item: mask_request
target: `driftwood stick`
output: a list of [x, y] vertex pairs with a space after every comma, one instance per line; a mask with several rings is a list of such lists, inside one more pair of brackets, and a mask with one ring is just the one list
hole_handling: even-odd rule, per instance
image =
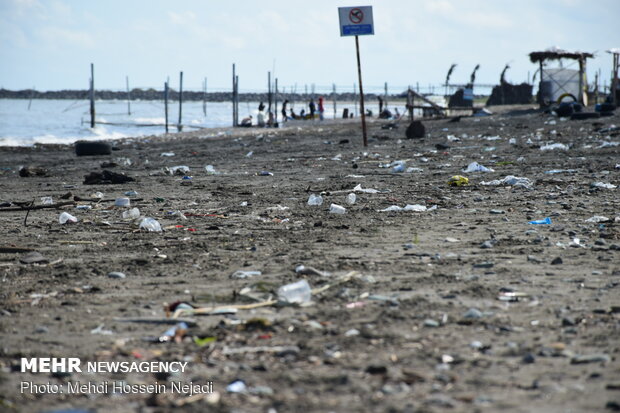
[[0, 212], [10, 212], [30, 210], [46, 209], [53, 208], [58, 208], [64, 206], [70, 205], [74, 205], [77, 203], [74, 201], [62, 201], [64, 202], [59, 202], [55, 204], [41, 205], [34, 205], [15, 207], [4, 208], [0, 208]]

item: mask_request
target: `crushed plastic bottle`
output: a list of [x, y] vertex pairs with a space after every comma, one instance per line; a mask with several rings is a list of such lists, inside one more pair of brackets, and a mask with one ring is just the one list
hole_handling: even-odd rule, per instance
[[473, 162], [469, 164], [467, 168], [463, 170], [464, 173], [483, 172], [494, 172], [494, 170], [490, 168], [486, 167], [482, 165], [477, 162]]
[[139, 229], [148, 231], [149, 232], [161, 232], [162, 230], [160, 223], [155, 219], [150, 217], [146, 217], [140, 222]]
[[306, 280], [300, 280], [300, 281], [282, 286], [278, 290], [278, 301], [288, 304], [301, 304], [305, 303], [310, 302], [312, 293], [310, 286]]
[[549, 225], [551, 224], [551, 220], [550, 217], [546, 217], [546, 218], [539, 220], [534, 220], [529, 222], [529, 224], [536, 225]]
[[318, 206], [322, 205], [323, 201], [323, 198], [319, 195], [311, 194], [308, 199], [307, 204], [313, 206]]
[[125, 219], [136, 219], [140, 217], [140, 213], [139, 209], [134, 207], [122, 213], [122, 218]]
[[41, 197], [41, 204], [44, 205], [52, 205], [53, 203], [53, 198], [51, 196], [47, 196], [45, 197]]
[[115, 202], [115, 206], [122, 207], [128, 207], [130, 204], [130, 199], [125, 197], [120, 197], [122, 198], [116, 198]]
[[355, 193], [349, 193], [346, 198], [346, 202], [351, 205], [355, 204], [357, 198]]
[[64, 212], [60, 214], [59, 219], [59, 223], [62, 224], [70, 223], [74, 223], [78, 222], [78, 219], [74, 216], [66, 212]]
[[331, 204], [330, 207], [329, 211], [330, 213], [339, 214], [344, 214], [346, 213], [346, 209], [343, 207], [339, 205], [335, 204]]
[[213, 165], [206, 165], [205, 167], [206, 173], [210, 175], [215, 175], [220, 173], [216, 171]]

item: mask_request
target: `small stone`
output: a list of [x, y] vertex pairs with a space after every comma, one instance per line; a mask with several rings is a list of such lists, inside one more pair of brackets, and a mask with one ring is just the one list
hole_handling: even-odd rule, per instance
[[535, 356], [531, 353], [529, 353], [524, 356], [523, 355], [522, 362], [525, 364], [531, 364], [535, 363]]
[[106, 275], [110, 278], [117, 279], [122, 279], [126, 278], [126, 275], [124, 273], [114, 271], [116, 272], [110, 272]]
[[387, 372], [387, 367], [383, 366], [373, 365], [371, 365], [366, 368], [366, 372], [372, 375], [379, 375], [386, 374]]
[[561, 257], [556, 257], [556, 258], [552, 260], [551, 265], [559, 265], [563, 264], [563, 261]]
[[575, 326], [577, 323], [573, 317], [564, 317], [562, 320], [562, 326]]
[[20, 262], [24, 264], [42, 263], [46, 263], [50, 261], [40, 253], [36, 251], [32, 251], [20, 257]]

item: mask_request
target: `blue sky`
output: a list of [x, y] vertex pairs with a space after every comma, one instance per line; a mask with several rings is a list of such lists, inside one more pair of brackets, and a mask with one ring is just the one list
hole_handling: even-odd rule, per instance
[[364, 85], [367, 91], [379, 90], [387, 81], [391, 89], [413, 85], [442, 84], [450, 64], [458, 63], [452, 82], [465, 83], [476, 64], [480, 63], [477, 82], [496, 84], [504, 64], [511, 63], [506, 79], [521, 83], [537, 69], [529, 62], [528, 53], [553, 46], [596, 53], [597, 57], [589, 61], [588, 76], [593, 81], [595, 71], [601, 69], [604, 79], [610, 79], [611, 57], [605, 50], [620, 46], [620, 0], [366, 0], [362, 1], [318, 0], [307, 2], [275, 0], [254, 1], [244, 0], [0, 0], [0, 87], [18, 89], [34, 87], [39, 90], [82, 89], [87, 88], [91, 61], [95, 66], [96, 88], [122, 90], [128, 75], [131, 87], [161, 87], [168, 76], [173, 87], [177, 87], [179, 71], [184, 70], [184, 88], [200, 90], [204, 77], [208, 77], [209, 90], [230, 90], [232, 62], [237, 64], [241, 91], [260, 91], [266, 88], [267, 72], [274, 69], [280, 85], [304, 91], [304, 85], [316, 84], [317, 90], [336, 84], [339, 90], [352, 90], [357, 78], [353, 37], [340, 37], [337, 7], [373, 5], [375, 35], [360, 37]]

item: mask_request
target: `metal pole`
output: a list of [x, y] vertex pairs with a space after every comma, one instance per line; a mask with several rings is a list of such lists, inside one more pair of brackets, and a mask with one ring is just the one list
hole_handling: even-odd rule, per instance
[[359, 44], [358, 36], [356, 34], [355, 38], [356, 50], [359, 83], [360, 97], [360, 105], [362, 125], [363, 143], [364, 147], [368, 146], [366, 123], [365, 117], [364, 98], [362, 80], [361, 63], [360, 59]]
[[334, 119], [336, 119], [337, 115], [336, 91], [336, 87], [335, 83], [331, 86], [333, 86], [333, 105]]
[[275, 78], [275, 82], [274, 103], [275, 106], [274, 111], [274, 121], [277, 125], [278, 121], [278, 80], [279, 79]]
[[166, 135], [169, 131], [168, 124], [169, 124], [168, 113], [168, 99], [169, 91], [168, 82], [165, 82], [164, 89], [164, 96], [165, 116], [165, 129]]
[[91, 123], [90, 121], [91, 128], [95, 128], [95, 112], [94, 93], [95, 95], [94, 88], [94, 65], [95, 64], [91, 63], [91, 69], [90, 90], [90, 107]]

